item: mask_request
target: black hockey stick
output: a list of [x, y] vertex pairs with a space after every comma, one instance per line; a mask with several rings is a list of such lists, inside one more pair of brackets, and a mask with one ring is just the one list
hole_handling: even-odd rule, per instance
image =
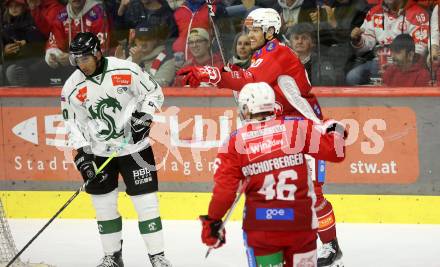
[[[250, 179], [246, 178], [240, 186], [237, 192], [236, 198], [235, 198], [233, 203], [229, 209], [218, 231], [218, 232], [221, 236], [222, 232], [222, 231], [225, 227], [227, 222], [228, 222], [240, 199], [242, 194], [243, 194]], [[225, 237], [220, 237], [222, 238], [219, 238], [215, 245], [211, 247], [209, 247], [205, 255], [205, 258], [207, 258], [214, 247], [217, 247], [224, 238]]]
[[[80, 193], [82, 191], [83, 191], [88, 184], [96, 179], [96, 175], [93, 179], [87, 180], [69, 199], [53, 216], [45, 225], [41, 228], [19, 252], [10, 260], [6, 266], [7, 267], [11, 266], [19, 257], [32, 243], [56, 218]], [[122, 144], [120, 145], [118, 149], [114, 151], [100, 167], [96, 170], [96, 174], [97, 174], [101, 172], [113, 158], [117, 156], [122, 149], [126, 146], [130, 138], [126, 138]]]
[[316, 1], [317, 13], [317, 44], [318, 68], [317, 72], [318, 78], [318, 82], [320, 85], [321, 81], [321, 52], [320, 33], [320, 25], [321, 5], [319, 0]]

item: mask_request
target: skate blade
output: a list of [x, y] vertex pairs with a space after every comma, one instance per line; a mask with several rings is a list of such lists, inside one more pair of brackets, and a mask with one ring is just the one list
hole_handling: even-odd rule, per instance
[[332, 264], [327, 267], [344, 267], [344, 265], [341, 259], [337, 259], [339, 260], [334, 260], [336, 261]]

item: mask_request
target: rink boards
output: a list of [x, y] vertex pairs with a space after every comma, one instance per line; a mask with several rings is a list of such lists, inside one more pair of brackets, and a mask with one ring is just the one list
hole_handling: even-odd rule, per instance
[[[439, 206], [440, 198], [440, 165], [438, 159], [440, 155], [439, 125], [440, 105], [440, 90], [436, 88], [416, 88], [412, 89], [359, 87], [355, 88], [315, 88], [325, 115], [342, 121], [350, 127], [346, 160], [341, 164], [328, 164], [326, 168], [326, 191], [336, 211], [338, 221], [343, 222], [440, 224]], [[65, 148], [59, 106], [59, 88], [46, 88], [39, 90], [24, 88], [0, 89], [0, 166], [0, 195], [10, 218], [49, 218], [80, 185], [80, 179]], [[178, 88], [174, 89], [167, 88], [164, 109], [155, 118], [156, 124], [151, 133], [156, 159], [159, 165], [161, 213], [165, 219], [196, 219], [198, 215], [206, 213], [212, 182], [212, 169], [217, 147], [237, 125], [236, 110], [230, 91], [205, 88], [199, 89]], [[82, 193], [63, 214], [63, 218], [94, 218], [89, 197]], [[125, 194], [121, 194], [120, 211], [124, 217], [135, 218], [133, 207]], [[233, 218], [238, 219], [242, 211], [237, 210]]]
[[[380, 223], [403, 224], [440, 224], [440, 196], [412, 196], [390, 195], [363, 195], [327, 194], [327, 198], [333, 205], [336, 215], [337, 222], [352, 223]], [[25, 191], [0, 191], [0, 196], [4, 202], [8, 218], [50, 218], [69, 198], [75, 192]], [[210, 193], [166, 192], [159, 192], [161, 218], [168, 220], [197, 220], [199, 215], [206, 214], [210, 198]], [[93, 210], [90, 196], [82, 192], [59, 217], [66, 219], [87, 219], [94, 218], [95, 214]], [[137, 219], [136, 214], [129, 198], [125, 193], [120, 193], [119, 200], [119, 210], [123, 218], [130, 219]], [[232, 216], [232, 220], [241, 220], [243, 208], [243, 199], [242, 199]]]

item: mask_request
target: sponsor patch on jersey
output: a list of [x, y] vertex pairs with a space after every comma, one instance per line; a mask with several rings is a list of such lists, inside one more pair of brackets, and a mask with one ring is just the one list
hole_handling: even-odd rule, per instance
[[259, 57], [262, 53], [262, 49], [259, 49], [255, 54], [256, 57]]
[[79, 89], [77, 94], [76, 97], [79, 101], [83, 103], [86, 100], [87, 96], [87, 87], [82, 87], [84, 88]]
[[89, 11], [87, 15], [89, 15], [86, 17], [92, 21], [96, 20], [98, 17], [98, 16], [94, 9], [93, 9]]
[[266, 47], [266, 51], [269, 52], [273, 51], [276, 47], [276, 43], [272, 42], [269, 42]]
[[131, 83], [131, 75], [129, 74], [115, 74], [117, 75], [112, 75], [111, 77], [113, 85], [113, 86], [124, 85], [130, 85]]
[[381, 14], [377, 14], [373, 16], [374, 28], [382, 28], [383, 20], [383, 15]]
[[333, 213], [329, 213], [323, 217], [319, 218], [319, 225], [318, 230], [322, 230], [326, 229], [335, 224], [335, 218]]
[[321, 160], [318, 160], [318, 182], [323, 183], [325, 182], [326, 171], [325, 170], [326, 165], [325, 161]]
[[256, 219], [259, 220], [276, 220], [281, 221], [279, 220], [285, 221], [290, 220], [294, 221], [294, 212], [293, 208], [257, 208], [256, 211]]
[[293, 254], [293, 261], [295, 264], [295, 266], [302, 267], [312, 267], [316, 266], [317, 261], [316, 248], [315, 250], [303, 253], [297, 253]]
[[121, 86], [123, 87], [118, 87], [117, 89], [117, 93], [120, 94], [121, 94], [127, 91], [128, 89], [128, 87], [126, 86]]
[[151, 171], [147, 168], [141, 168], [143, 169], [133, 170], [133, 176], [135, 185], [139, 185], [147, 183], [152, 182], [153, 178], [152, 177]]
[[316, 103], [313, 108], [315, 112], [318, 116], [321, 115], [321, 109], [320, 108]]
[[286, 116], [285, 115], [284, 120], [289, 121], [301, 121], [305, 119], [303, 117], [295, 116]]
[[269, 135], [273, 135], [273, 134], [286, 132], [286, 128], [285, 125], [281, 124], [280, 125], [276, 125], [274, 126], [256, 130], [246, 132], [242, 133], [242, 136], [243, 140], [247, 140], [256, 138]]
[[271, 136], [263, 137], [248, 141], [245, 146], [247, 155], [249, 160], [252, 161], [256, 160], [258, 158], [274, 152], [286, 147], [289, 145], [286, 136], [282, 133], [276, 133]]
[[68, 14], [67, 11], [62, 11], [64, 12], [59, 13], [58, 18], [58, 20], [63, 21], [64, 21], [68, 18]]

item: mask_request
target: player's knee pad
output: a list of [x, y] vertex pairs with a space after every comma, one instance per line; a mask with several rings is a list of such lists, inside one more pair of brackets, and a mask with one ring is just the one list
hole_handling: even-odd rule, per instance
[[160, 216], [159, 209], [159, 205], [157, 195], [157, 193], [150, 193], [146, 194], [138, 195], [134, 196], [130, 196], [131, 199], [136, 210], [138, 215], [139, 221], [143, 221], [152, 219], [156, 218]]
[[118, 192], [117, 188], [114, 190], [106, 194], [98, 195], [91, 195], [94, 207], [95, 207], [96, 215], [98, 221], [103, 221], [112, 220], [120, 217], [117, 206]]

